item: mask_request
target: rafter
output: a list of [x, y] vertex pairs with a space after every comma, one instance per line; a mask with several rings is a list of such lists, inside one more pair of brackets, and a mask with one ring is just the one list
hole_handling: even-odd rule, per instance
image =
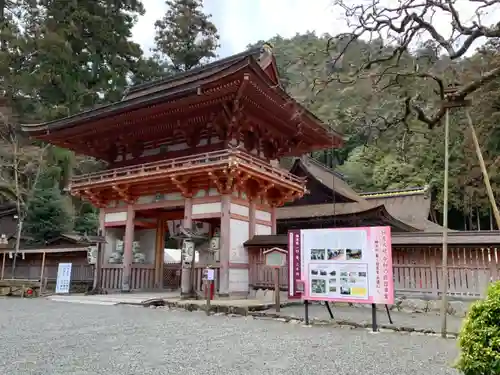
[[91, 190], [89, 189], [85, 189], [81, 195], [79, 195], [85, 198], [95, 206], [99, 208], [105, 207], [106, 205], [102, 198], [99, 195], [99, 193], [95, 193]]
[[246, 184], [249, 179], [250, 179], [250, 175], [241, 171], [239, 171], [237, 172], [236, 181], [236, 185], [240, 191], [240, 192], [243, 191], [244, 192], [249, 196], [248, 192], [246, 191], [247, 189]]
[[192, 188], [191, 187], [189, 183], [191, 178], [187, 177], [181, 177], [173, 176], [172, 178], [171, 176], [171, 181], [174, 185], [181, 193], [183, 197], [188, 198], [192, 198], [193, 194]]
[[112, 190], [117, 193], [119, 198], [123, 201], [128, 204], [133, 204], [136, 202], [137, 198], [133, 197], [130, 193], [129, 188], [128, 186], [122, 187], [121, 187], [117, 185], [112, 185]]
[[272, 188], [276, 186], [275, 185], [274, 183], [268, 183], [260, 187], [260, 189], [258, 190], [256, 195], [262, 199], [267, 199], [266, 194], [267, 196], [267, 192]]

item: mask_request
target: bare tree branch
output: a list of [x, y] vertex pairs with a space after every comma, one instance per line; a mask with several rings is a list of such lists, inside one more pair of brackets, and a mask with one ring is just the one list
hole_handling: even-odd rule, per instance
[[[452, 95], [445, 95], [445, 88], [450, 84], [456, 84], [456, 78], [451, 78], [449, 72], [419, 71], [418, 66], [410, 70], [402, 62], [403, 56], [410, 56], [422, 43], [432, 41], [436, 47], [436, 54], [444, 52], [450, 61], [463, 59], [480, 40], [485, 41], [500, 37], [500, 22], [487, 23], [488, 15], [495, 10], [500, 11], [500, 0], [477, 0], [468, 2], [476, 8], [466, 21], [463, 15], [464, 1], [452, 0], [401, 0], [396, 7], [391, 1], [375, 0], [356, 1], [336, 0], [335, 4], [342, 10], [352, 32], [336, 37], [343, 40], [341, 49], [332, 63], [340, 64], [352, 43], [358, 40], [369, 42], [378, 39], [383, 41], [384, 45], [379, 51], [370, 51], [354, 69], [350, 68], [348, 74], [333, 73], [315, 89], [318, 94], [329, 84], [333, 82], [352, 84], [360, 80], [370, 78], [377, 90], [384, 90], [399, 84], [402, 78], [417, 80], [422, 79], [432, 80], [436, 86], [434, 90], [436, 98], [428, 98], [432, 105], [422, 104], [423, 97], [428, 95], [410, 94], [401, 99], [402, 114], [392, 119], [406, 122], [411, 118], [415, 118], [432, 128], [438, 124], [444, 116], [445, 110], [442, 103], [445, 99], [449, 102], [462, 102], [470, 95], [482, 87], [500, 76], [500, 67], [495, 67], [481, 75], [462, 83], [461, 87]], [[332, 50], [333, 42], [329, 40], [326, 46], [326, 52]]]

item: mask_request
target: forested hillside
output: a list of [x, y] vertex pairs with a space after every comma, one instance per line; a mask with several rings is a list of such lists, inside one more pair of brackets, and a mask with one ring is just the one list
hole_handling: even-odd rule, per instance
[[[347, 180], [359, 191], [373, 191], [429, 185], [432, 190], [437, 220], [442, 210], [442, 199], [444, 156], [444, 129], [439, 123], [430, 129], [428, 125], [412, 117], [405, 124], [397, 118], [402, 113], [401, 98], [411, 92], [431, 101], [436, 97], [435, 88], [429, 79], [415, 80], [401, 78], [397, 85], [384, 79], [377, 83], [378, 75], [389, 67], [390, 63], [376, 64], [364, 78], [353, 80], [352, 71], [361, 64], [361, 58], [372, 51], [383, 49], [380, 39], [369, 43], [359, 40], [352, 44], [339, 62], [332, 66], [342, 48], [342, 42], [329, 35], [318, 35], [309, 33], [288, 39], [277, 36], [268, 42], [273, 44], [283, 84], [288, 91], [332, 127], [344, 133], [346, 137], [345, 146], [342, 150], [319, 152], [314, 155], [317, 159], [343, 173]], [[483, 180], [463, 110], [452, 111], [450, 118], [450, 195], [451, 223], [458, 229], [481, 227], [488, 230], [490, 224], [490, 209]], [[498, 94], [500, 79], [496, 78], [471, 96], [473, 103], [471, 112], [495, 193], [499, 196], [500, 182], [500, 131], [497, 125], [500, 114], [500, 98]], [[483, 48], [469, 57], [454, 61], [445, 56], [439, 57], [431, 46], [425, 44], [402, 57], [400, 63], [423, 72], [433, 71], [446, 77], [449, 82], [463, 82], [470, 75], [477, 76], [491, 66], [499, 66], [498, 43], [491, 41]], [[340, 44], [326, 52], [326, 47], [330, 42]]]
[[[65, 188], [72, 175], [103, 168], [98, 161], [75, 155], [68, 151], [29, 141], [19, 131], [19, 124], [46, 121], [70, 115], [95, 106], [120, 100], [128, 86], [192, 68], [216, 57], [219, 40], [217, 28], [203, 11], [200, 0], [168, 0], [168, 12], [155, 23], [155, 46], [152, 57], [131, 40], [131, 29], [144, 10], [141, 1], [62, 1], [0, 0], [0, 90], [3, 95], [0, 105], [0, 203], [11, 202], [19, 208], [22, 231], [39, 243], [63, 231], [96, 232], [97, 214], [93, 207], [67, 195]], [[357, 190], [368, 191], [430, 185], [435, 197], [437, 218], [441, 207], [444, 156], [442, 116], [438, 116], [443, 84], [454, 82], [462, 84], [479, 83], [465, 94], [473, 103], [471, 111], [496, 196], [500, 191], [499, 163], [500, 130], [495, 127], [500, 111], [499, 74], [488, 76], [490, 71], [500, 66], [498, 52], [500, 29], [498, 25], [492, 27], [457, 24], [465, 38], [483, 36], [483, 48], [475, 53], [469, 46], [455, 50], [428, 33], [408, 44], [418, 28], [414, 16], [405, 27], [390, 29], [398, 31], [373, 38], [363, 34], [367, 29], [354, 26], [352, 33], [334, 37], [309, 33], [288, 39], [277, 36], [271, 39], [285, 89], [331, 126], [347, 135], [344, 149], [317, 152], [314, 157], [342, 172]], [[474, 151], [463, 110], [454, 110], [451, 114], [450, 203], [452, 228], [490, 228], [490, 212], [482, 177]], [[388, 24], [378, 23], [369, 30], [379, 31]], [[383, 9], [370, 9], [372, 17], [377, 12], [383, 18]]]

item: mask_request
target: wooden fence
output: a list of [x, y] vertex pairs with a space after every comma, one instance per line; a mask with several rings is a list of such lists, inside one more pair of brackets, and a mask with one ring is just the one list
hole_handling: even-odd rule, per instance
[[[181, 286], [181, 273], [182, 271], [180, 263], [165, 263], [163, 271], [164, 272], [163, 281], [163, 288], [170, 290], [179, 290]], [[194, 281], [195, 289], [198, 293], [203, 291], [203, 281], [202, 277], [203, 271], [206, 267], [205, 265], [195, 265], [195, 272]], [[211, 265], [215, 272], [214, 279], [214, 285], [215, 291], [219, 291], [220, 279], [220, 267]]]
[[[131, 290], [154, 290], [154, 280], [155, 266], [152, 264], [132, 264], [130, 286]], [[101, 278], [102, 288], [109, 291], [121, 290], [122, 286], [123, 266], [122, 264], [104, 264], [101, 270]]]
[[[448, 261], [448, 295], [463, 298], [477, 298], [483, 296], [490, 282], [500, 280], [500, 248], [494, 247], [450, 247]], [[442, 252], [440, 247], [417, 248], [413, 247], [394, 247], [393, 252], [393, 269], [396, 294], [411, 297], [435, 297], [439, 296], [442, 283]], [[268, 248], [250, 248], [249, 253], [249, 261], [250, 265], [249, 276], [251, 287], [256, 288], [274, 288], [273, 274], [271, 270], [264, 266], [264, 259], [263, 252]], [[285, 291], [288, 287], [288, 267], [283, 267], [280, 271], [280, 287]]]
[[[27, 279], [36, 280], [41, 278], [41, 265], [26, 264], [16, 265], [15, 277], [21, 279]], [[94, 265], [72, 265], [71, 281], [88, 281], [93, 280], [94, 270]], [[57, 277], [58, 265], [46, 265], [44, 268], [43, 279], [56, 280]], [[3, 278], [8, 279], [12, 277], [12, 269], [10, 264], [4, 268]]]
[[[155, 266], [152, 264], [133, 264], [131, 274], [131, 284], [130, 286], [132, 290], [141, 290], [143, 291], [155, 289]], [[123, 266], [119, 264], [105, 264], [102, 269], [102, 288], [109, 291], [121, 290], [122, 285]], [[181, 281], [181, 267], [180, 263], [165, 263], [163, 270], [163, 288], [170, 290], [179, 290]], [[195, 265], [195, 288], [200, 293], [203, 289], [202, 272], [207, 267], [203, 265]], [[215, 270], [215, 285], [217, 291], [218, 289], [220, 272], [219, 267], [213, 267]]]

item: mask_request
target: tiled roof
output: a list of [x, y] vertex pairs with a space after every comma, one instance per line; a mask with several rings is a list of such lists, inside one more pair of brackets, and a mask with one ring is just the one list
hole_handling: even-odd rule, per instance
[[[497, 245], [500, 241], [500, 231], [450, 231], [448, 235], [448, 243], [450, 246], [487, 245]], [[409, 233], [399, 232], [392, 232], [391, 237], [392, 245], [401, 246], [412, 246], [419, 245], [423, 247], [432, 246], [441, 246], [442, 242], [442, 231], [432, 231], [430, 232], [413, 232]], [[288, 235], [257, 235], [244, 243], [244, 247], [273, 247], [275, 246], [287, 249], [288, 243]]]
[[383, 205], [388, 213], [397, 221], [421, 231], [442, 231], [441, 226], [428, 220], [431, 207], [431, 201], [428, 186], [405, 189], [374, 192], [360, 193], [351, 188], [341, 175], [317, 161], [308, 157], [296, 158], [290, 172], [297, 173], [299, 169], [303, 170], [309, 179], [313, 178], [321, 183], [327, 188], [346, 198], [350, 203], [334, 203], [312, 205], [296, 206], [282, 207], [277, 210], [277, 217], [282, 220], [298, 218], [315, 217], [355, 214], [359, 214], [365, 211], [372, 210]]

